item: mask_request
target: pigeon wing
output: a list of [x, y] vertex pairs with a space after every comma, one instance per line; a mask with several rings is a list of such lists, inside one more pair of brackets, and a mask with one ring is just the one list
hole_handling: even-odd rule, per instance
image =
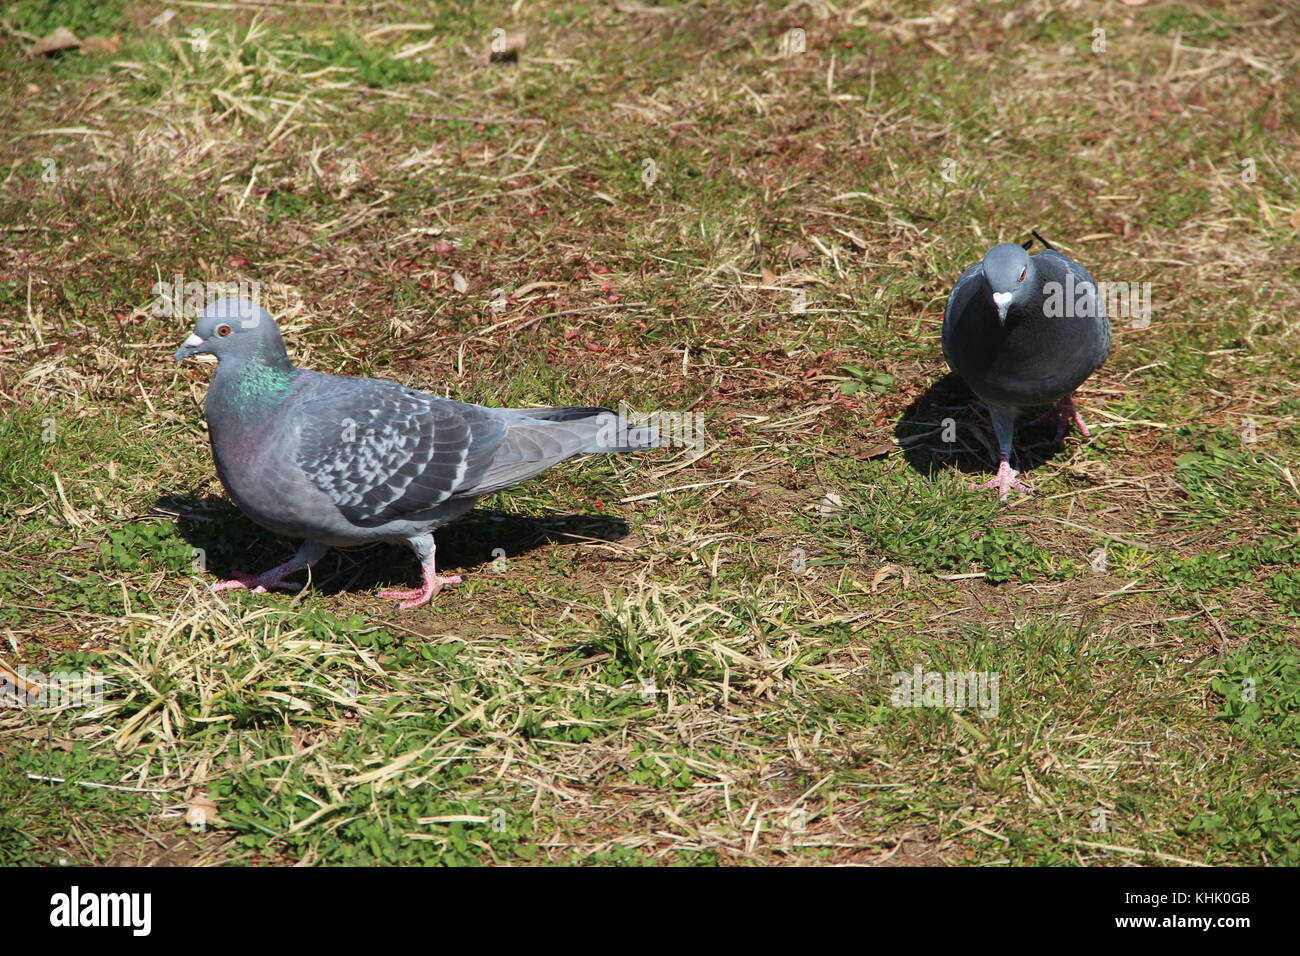
[[327, 495], [347, 519], [359, 525], [378, 524], [426, 512], [474, 487], [491, 464], [507, 433], [507, 419], [494, 410], [438, 398], [399, 385], [367, 379], [333, 379], [323, 393], [301, 406], [297, 462], [316, 487]]
[[1090, 346], [1094, 369], [1102, 364], [1109, 353], [1111, 345], [1111, 333], [1105, 295], [1089, 271], [1080, 264], [1051, 248], [1040, 253], [1035, 258], [1040, 261], [1040, 270], [1045, 263], [1047, 268], [1043, 270], [1045, 278], [1064, 283], [1067, 272], [1073, 274], [1075, 294], [1086, 285], [1089, 289], [1092, 302], [1091, 314], [1093, 334]]
[[1076, 291], [1085, 285], [1091, 287], [1091, 295], [1094, 305], [1092, 313], [1095, 317], [1106, 319], [1105, 302], [1097, 284], [1088, 270], [1070, 258], [1054, 250], [1045, 250], [1036, 256], [1037, 263], [1044, 276], [1045, 280], [1063, 282], [1067, 272], [1072, 273]]
[[965, 270], [954, 285], [951, 291], [945, 307], [944, 321], [942, 329], [942, 340], [943, 352], [950, 366], [954, 368], [950, 351], [955, 338], [955, 330], [970, 303], [980, 290], [982, 281], [982, 261]]

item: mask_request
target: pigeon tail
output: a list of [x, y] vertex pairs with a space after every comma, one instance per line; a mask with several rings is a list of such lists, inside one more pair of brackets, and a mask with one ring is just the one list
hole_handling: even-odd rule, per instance
[[661, 447], [662, 441], [658, 429], [650, 424], [634, 424], [610, 410], [603, 409], [591, 420], [598, 425], [596, 440], [583, 449], [583, 453], [591, 454], [608, 453], [628, 453]]
[[626, 453], [657, 448], [663, 445], [658, 429], [651, 425], [633, 423], [609, 408], [569, 406], [563, 407], [516, 409], [509, 410], [525, 417], [548, 421], [596, 425], [598, 430], [595, 440], [581, 449], [579, 454]]

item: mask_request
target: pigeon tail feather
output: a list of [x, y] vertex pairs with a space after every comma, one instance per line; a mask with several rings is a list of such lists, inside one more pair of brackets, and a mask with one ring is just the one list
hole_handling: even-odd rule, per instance
[[598, 407], [564, 406], [545, 408], [510, 409], [514, 414], [545, 421], [587, 424], [595, 425], [598, 429], [595, 440], [576, 452], [582, 454], [617, 453], [628, 453], [662, 447], [662, 442], [658, 429], [653, 426], [631, 424], [611, 409]]

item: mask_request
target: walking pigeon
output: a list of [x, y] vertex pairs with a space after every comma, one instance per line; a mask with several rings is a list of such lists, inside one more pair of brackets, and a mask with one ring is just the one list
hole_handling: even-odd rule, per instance
[[1011, 488], [1033, 494], [1009, 465], [1015, 418], [1025, 408], [1054, 406], [1044, 417], [1057, 416], [1059, 441], [1074, 421], [1085, 438], [1091, 436], [1073, 401], [1073, 391], [1103, 363], [1110, 349], [1110, 329], [1103, 299], [1088, 271], [1052, 247], [1030, 257], [1027, 246], [1004, 242], [991, 248], [980, 262], [967, 269], [956, 282], [947, 301], [942, 332], [943, 353], [950, 367], [988, 407], [999, 449], [997, 477], [972, 489], [994, 488], [1005, 501]]
[[422, 563], [422, 586], [417, 590], [380, 592], [408, 609], [428, 602], [444, 585], [460, 583], [461, 577], [437, 575], [433, 531], [470, 510], [478, 498], [521, 482], [576, 454], [626, 452], [659, 446], [657, 431], [645, 426], [625, 426], [612, 410], [586, 407], [496, 409], [449, 400], [386, 381], [326, 374], [294, 367], [272, 315], [247, 299], [223, 299], [207, 307], [174, 357], [178, 361], [205, 352], [219, 359], [206, 399], [205, 416], [218, 477], [235, 503], [251, 520], [277, 534], [306, 540], [291, 560], [257, 576], [242, 574], [214, 586], [216, 591], [243, 587], [259, 593], [273, 588], [300, 589], [282, 579], [315, 563], [331, 548], [381, 541], [408, 543]]

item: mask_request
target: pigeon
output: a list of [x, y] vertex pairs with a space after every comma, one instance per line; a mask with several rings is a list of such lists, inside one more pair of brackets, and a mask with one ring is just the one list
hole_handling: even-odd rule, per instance
[[972, 486], [972, 490], [996, 489], [1002, 502], [1012, 489], [1032, 495], [1033, 490], [1016, 478], [1019, 473], [1009, 465], [1016, 416], [1024, 409], [1053, 406], [1041, 419], [1056, 416], [1059, 442], [1074, 422], [1086, 439], [1091, 434], [1073, 402], [1074, 390], [1105, 362], [1112, 341], [1104, 300], [1088, 271], [1034, 234], [1048, 248], [1030, 257], [1027, 244], [1003, 243], [992, 247], [979, 262], [963, 272], [952, 289], [946, 305], [942, 333], [943, 352], [948, 365], [988, 407], [998, 446], [999, 462], [996, 476], [988, 483]]
[[236, 572], [235, 579], [215, 584], [214, 591], [244, 588], [259, 594], [274, 588], [296, 591], [302, 586], [283, 579], [316, 563], [332, 548], [377, 542], [407, 542], [422, 564], [422, 585], [418, 589], [380, 592], [405, 608], [419, 607], [461, 576], [437, 574], [433, 532], [471, 509], [479, 498], [526, 480], [577, 454], [630, 452], [659, 446], [658, 430], [648, 425], [628, 425], [610, 409], [587, 407], [500, 409], [449, 400], [389, 381], [335, 375], [294, 367], [272, 315], [248, 299], [228, 298], [209, 304], [175, 354], [176, 362], [206, 352], [219, 360], [205, 401], [205, 416], [217, 474], [232, 500], [255, 523], [279, 535], [305, 541], [291, 560], [257, 576]]

